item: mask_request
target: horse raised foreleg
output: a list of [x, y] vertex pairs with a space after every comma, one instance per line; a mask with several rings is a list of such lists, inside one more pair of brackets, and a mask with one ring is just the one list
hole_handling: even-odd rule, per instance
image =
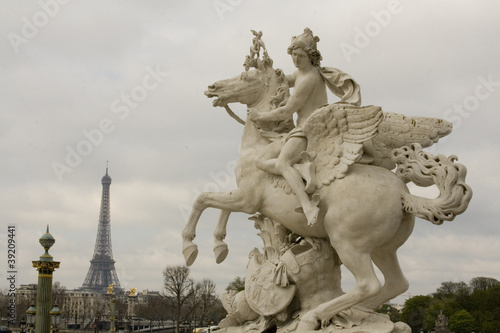
[[219, 220], [214, 233], [215, 244], [214, 245], [214, 252], [217, 264], [223, 262], [227, 256], [228, 252], [228, 248], [227, 244], [223, 241], [226, 236], [226, 228], [229, 216], [230, 216], [231, 211], [222, 210], [220, 214]]
[[[228, 192], [206, 192], [199, 195], [195, 201], [193, 209], [183, 232], [183, 254], [187, 265], [190, 266], [196, 259], [198, 252], [197, 246], [192, 242], [196, 235], [196, 226], [203, 211], [207, 208], [217, 208], [229, 212], [244, 212], [250, 214], [254, 214], [258, 208], [258, 202], [256, 198], [251, 192], [238, 189]], [[222, 226], [225, 229], [226, 220]], [[221, 215], [221, 219], [225, 219], [225, 216]]]
[[204, 209], [196, 209], [196, 205], [195, 205], [190, 215], [187, 223], [182, 233], [183, 241], [183, 247], [182, 251], [187, 265], [189, 266], [193, 264], [197, 257], [198, 253], [198, 249], [197, 245], [192, 242], [196, 235], [196, 226], [199, 219]]
[[341, 260], [345, 267], [349, 269], [354, 276], [356, 281], [356, 285], [354, 289], [330, 301], [324, 303], [312, 310], [306, 313], [301, 319], [297, 331], [304, 331], [315, 330], [320, 326], [320, 322], [323, 327], [328, 325], [332, 317], [340, 312], [349, 308], [377, 294], [381, 290], [381, 285], [375, 274], [369, 252], [359, 253], [361, 252], [351, 246], [341, 248], [341, 250], [336, 249]]

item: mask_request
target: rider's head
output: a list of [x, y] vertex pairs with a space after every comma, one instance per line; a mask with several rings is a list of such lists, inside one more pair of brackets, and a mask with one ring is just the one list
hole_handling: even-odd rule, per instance
[[308, 28], [304, 28], [304, 33], [298, 36], [292, 37], [291, 44], [287, 49], [288, 54], [292, 54], [293, 50], [299, 48], [304, 50], [308, 55], [311, 61], [314, 66], [320, 66], [320, 62], [322, 59], [320, 52], [317, 49], [317, 42], [319, 42], [319, 37], [313, 35], [312, 31]]

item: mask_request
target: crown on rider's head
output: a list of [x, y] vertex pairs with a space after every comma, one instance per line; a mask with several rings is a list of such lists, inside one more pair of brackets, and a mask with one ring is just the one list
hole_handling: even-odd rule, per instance
[[308, 54], [314, 66], [319, 66], [320, 61], [322, 58], [320, 53], [317, 48], [317, 42], [319, 42], [319, 37], [313, 35], [313, 32], [309, 28], [305, 28], [304, 33], [298, 36], [293, 36], [291, 42], [290, 46], [288, 48], [288, 54], [291, 54], [295, 48], [301, 48], [305, 50]]

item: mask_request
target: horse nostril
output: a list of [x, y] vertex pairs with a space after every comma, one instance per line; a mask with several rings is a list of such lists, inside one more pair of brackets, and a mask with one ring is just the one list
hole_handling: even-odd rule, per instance
[[210, 90], [214, 90], [216, 88], [215, 84], [211, 84], [213, 85], [209, 85], [208, 88]]

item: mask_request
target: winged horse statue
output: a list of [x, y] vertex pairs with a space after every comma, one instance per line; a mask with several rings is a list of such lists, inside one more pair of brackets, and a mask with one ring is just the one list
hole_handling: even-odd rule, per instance
[[[316, 167], [318, 185], [312, 194], [319, 198], [320, 213], [316, 224], [309, 226], [303, 213], [297, 211], [299, 202], [280, 177], [270, 175], [256, 167], [257, 154], [269, 144], [277, 144], [279, 138], [270, 143], [269, 134], [290, 131], [290, 122], [278, 123], [259, 123], [247, 119], [244, 123], [240, 156], [235, 168], [237, 188], [228, 192], [205, 192], [198, 196], [183, 232], [183, 252], [187, 265], [192, 265], [199, 252], [193, 241], [196, 235], [196, 226], [204, 210], [208, 208], [221, 209], [221, 214], [214, 234], [216, 262], [220, 263], [227, 257], [228, 249], [224, 241], [228, 219], [231, 212], [259, 213], [277, 222], [296, 235], [313, 238], [327, 238], [345, 267], [353, 274], [356, 284], [353, 289], [312, 309], [301, 315], [297, 331], [315, 330], [329, 322], [333, 316], [356, 305], [374, 309], [407, 290], [409, 285], [401, 269], [396, 252], [405, 242], [412, 232], [416, 216], [437, 224], [453, 220], [455, 216], [465, 211], [472, 196], [471, 188], [465, 183], [466, 167], [455, 162], [456, 156], [433, 155], [422, 150], [451, 132], [451, 124], [439, 119], [406, 116], [384, 112], [377, 106], [355, 106], [343, 103], [333, 103], [320, 108], [310, 116], [304, 129], [308, 139], [308, 153]], [[259, 38], [259, 44], [264, 51], [262, 59], [254, 48], [245, 63], [246, 70], [236, 77], [219, 81], [209, 86], [205, 94], [214, 100], [212, 105], [224, 107], [230, 112], [228, 104], [239, 103], [269, 111], [286, 101], [288, 94], [288, 86], [282, 70], [272, 68], [272, 61]], [[430, 199], [412, 195], [407, 188], [408, 181], [420, 186], [436, 185], [440, 192], [438, 197]], [[373, 155], [369, 164], [360, 163], [364, 146], [368, 141], [372, 145]], [[383, 286], [376, 276], [373, 263], [379, 268], [385, 278]], [[391, 171], [397, 164], [396, 172]]]

